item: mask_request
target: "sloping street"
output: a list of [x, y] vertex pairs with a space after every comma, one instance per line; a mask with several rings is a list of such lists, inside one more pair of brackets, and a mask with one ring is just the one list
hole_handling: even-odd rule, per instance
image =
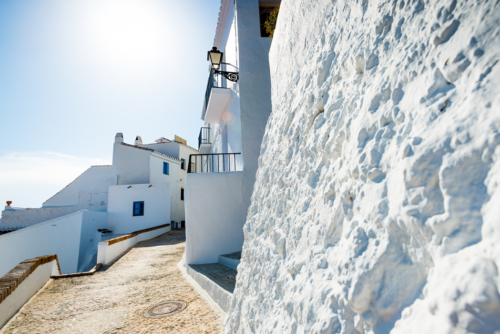
[[[153, 239], [139, 243], [113, 264], [102, 268], [92, 276], [87, 276], [52, 280], [20, 310], [16, 316], [3, 328], [2, 333], [167, 333], [222, 333], [221, 321], [185, 280], [177, 266], [183, 255], [185, 243], [185, 235], [183, 230], [170, 232]], [[142, 315], [151, 307], [169, 301], [180, 301], [188, 304], [183, 311], [163, 318], [147, 318]]]

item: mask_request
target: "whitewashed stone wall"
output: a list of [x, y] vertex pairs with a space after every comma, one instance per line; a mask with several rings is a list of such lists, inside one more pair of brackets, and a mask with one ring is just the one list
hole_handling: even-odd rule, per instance
[[2, 211], [2, 215], [0, 221], [0, 230], [14, 230], [30, 226], [53, 219], [61, 217], [78, 211], [78, 204], [73, 206], [53, 207], [26, 209], [21, 209], [17, 210], [9, 209]]
[[262, 145], [257, 178], [245, 228], [245, 242], [233, 300], [226, 324], [226, 333], [491, 333], [500, 329], [500, 301], [498, 267], [500, 263], [500, 238], [500, 146], [500, 2], [494, 1], [444, 0], [440, 1], [283, 0], [275, 37], [270, 53], [273, 109]]

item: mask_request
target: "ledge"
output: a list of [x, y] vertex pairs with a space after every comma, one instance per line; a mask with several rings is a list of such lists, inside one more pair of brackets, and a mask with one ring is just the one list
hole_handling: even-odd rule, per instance
[[142, 230], [136, 231], [126, 235], [107, 240], [106, 240], [102, 242], [107, 242], [108, 246], [112, 245], [119, 242], [132, 238], [140, 234], [144, 233], [163, 228], [170, 226], [170, 224], [164, 224], [166, 225], [162, 225]]
[[2, 303], [16, 288], [20, 286], [22, 282], [40, 266], [51, 262], [56, 260], [59, 273], [61, 273], [57, 255], [51, 255], [43, 256], [23, 261], [10, 271], [2, 277], [0, 279], [0, 303]]
[[227, 88], [213, 87], [211, 91], [210, 97], [205, 115], [204, 121], [207, 123], [216, 123], [218, 124], [222, 116], [225, 111], [233, 93], [231, 89]]
[[96, 272], [102, 267], [102, 263], [98, 263], [94, 268], [89, 271], [85, 272], [76, 273], [60, 275], [53, 275], [50, 277], [54, 279], [65, 278], [76, 277], [93, 275]]

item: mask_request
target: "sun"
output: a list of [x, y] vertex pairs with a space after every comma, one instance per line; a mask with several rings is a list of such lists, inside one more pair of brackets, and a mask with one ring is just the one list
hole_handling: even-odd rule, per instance
[[154, 2], [139, 0], [105, 0], [92, 3], [90, 10], [86, 13], [85, 32], [88, 48], [93, 57], [108, 66], [121, 68], [140, 67], [150, 67], [160, 60], [165, 51], [167, 44], [166, 36], [167, 30], [166, 18], [161, 17], [160, 11], [155, 10]]

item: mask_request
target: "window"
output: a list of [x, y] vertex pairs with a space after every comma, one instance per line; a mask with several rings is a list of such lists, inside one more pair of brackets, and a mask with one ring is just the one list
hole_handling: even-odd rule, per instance
[[169, 163], [165, 162], [163, 164], [163, 174], [168, 175], [169, 175]]
[[184, 188], [181, 188], [181, 200], [184, 200]]
[[144, 202], [142, 201], [140, 202], [134, 202], [133, 205], [133, 216], [144, 216]]
[[186, 160], [185, 159], [181, 159], [181, 169], [185, 170], [186, 168], [185, 169], [185, 164]]
[[264, 23], [268, 20], [270, 13], [278, 6], [261, 6], [263, 7], [259, 7], [260, 13], [260, 17], [261, 37], [269, 37], [269, 33], [267, 33], [265, 28]]

